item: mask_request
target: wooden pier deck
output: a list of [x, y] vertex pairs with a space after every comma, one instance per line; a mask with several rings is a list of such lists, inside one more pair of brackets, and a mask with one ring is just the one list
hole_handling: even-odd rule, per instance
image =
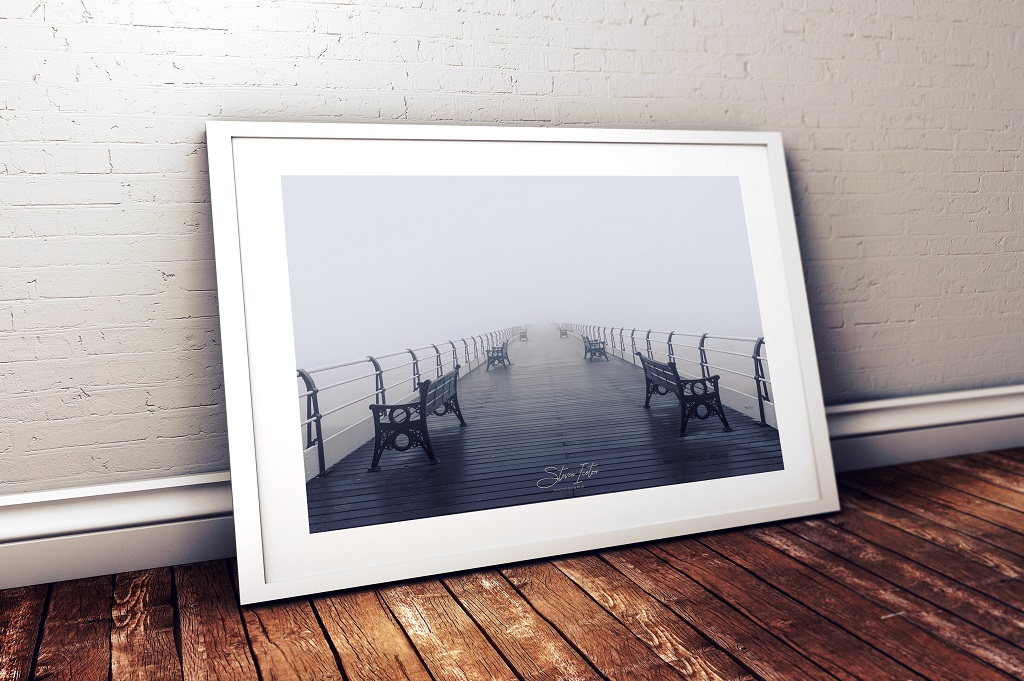
[[0, 591], [0, 679], [192, 680], [319, 680], [614, 679], [946, 679], [955, 680], [1024, 679], [1024, 449], [840, 475], [840, 513], [348, 591], [239, 608], [232, 561], [215, 561]]
[[[619, 359], [584, 361], [582, 342], [575, 338], [560, 338], [555, 326], [530, 327], [529, 340], [510, 343], [511, 368], [477, 368], [459, 380], [459, 398], [468, 426], [461, 428], [454, 415], [429, 418], [430, 437], [441, 465], [431, 465], [420, 447], [404, 453], [385, 451], [379, 472], [367, 473], [373, 453], [372, 442], [362, 446], [324, 474], [306, 484], [311, 533], [522, 504], [780, 470], [783, 466], [778, 432], [727, 406], [727, 419], [734, 431], [725, 433], [718, 418], [690, 421], [685, 438], [679, 438], [679, 405], [674, 395], [652, 397], [651, 410], [643, 410], [644, 380], [642, 369]], [[585, 467], [594, 473], [577, 485], [538, 486], [550, 467], [564, 467], [571, 472]]]

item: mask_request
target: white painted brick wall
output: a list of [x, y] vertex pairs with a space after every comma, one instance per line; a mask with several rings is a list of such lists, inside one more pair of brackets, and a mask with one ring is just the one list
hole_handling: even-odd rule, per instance
[[369, 0], [364, 2], [203, 0], [2, 0], [0, 18], [0, 493], [223, 469], [227, 464], [203, 125], [207, 118], [440, 122], [714, 129], [781, 130], [785, 136], [825, 394], [832, 403], [1024, 382], [1024, 223], [1024, 105], [1024, 4], [1019, 0], [768, 0], [732, 2], [657, 0]]

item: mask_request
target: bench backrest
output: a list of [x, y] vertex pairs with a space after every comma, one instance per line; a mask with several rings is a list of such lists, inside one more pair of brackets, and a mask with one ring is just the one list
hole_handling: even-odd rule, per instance
[[460, 365], [456, 365], [453, 370], [434, 380], [423, 381], [420, 385], [420, 394], [421, 406], [424, 415], [440, 408], [456, 394], [458, 377]]
[[648, 358], [638, 351], [636, 354], [640, 359], [646, 378], [651, 382], [663, 387], [668, 390], [678, 395], [682, 389], [682, 381], [679, 376], [675, 363], [664, 363]]
[[708, 377], [691, 379], [680, 379], [675, 362], [665, 363], [648, 358], [638, 351], [636, 354], [640, 359], [647, 379], [684, 399], [703, 400], [705, 395], [714, 395], [718, 393], [719, 374]]

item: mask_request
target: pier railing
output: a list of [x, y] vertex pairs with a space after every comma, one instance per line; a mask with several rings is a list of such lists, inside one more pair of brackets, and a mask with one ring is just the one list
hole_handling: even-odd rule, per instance
[[[483, 334], [437, 343], [310, 369], [297, 369], [302, 418], [300, 425], [303, 430], [304, 457], [307, 461], [307, 479], [325, 471], [329, 465], [324, 445], [337, 438], [348, 439], [356, 445], [361, 444], [368, 432], [372, 435], [372, 427], [365, 427], [370, 420], [369, 403], [381, 404], [396, 403], [411, 401], [421, 381], [440, 377], [458, 365], [464, 374], [480, 366], [487, 358], [487, 349], [517, 337], [523, 327], [515, 326]], [[310, 461], [315, 450], [315, 462]]]
[[761, 424], [773, 426], [774, 418], [770, 376], [768, 369], [765, 339], [730, 336], [718, 336], [707, 333], [680, 332], [624, 327], [612, 327], [567, 323], [558, 325], [574, 335], [604, 341], [608, 353], [639, 366], [636, 353], [641, 352], [650, 359], [665, 362], [675, 362], [680, 375], [687, 378], [708, 377], [714, 374], [724, 375], [720, 388], [745, 401], [756, 402]]

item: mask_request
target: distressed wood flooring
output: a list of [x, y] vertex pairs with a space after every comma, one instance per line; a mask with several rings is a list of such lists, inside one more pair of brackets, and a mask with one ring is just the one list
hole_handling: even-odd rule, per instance
[[1024, 672], [1024, 448], [840, 475], [843, 510], [837, 514], [758, 526], [247, 607], [238, 607], [232, 561], [216, 561], [0, 591], [0, 679], [439, 679], [1020, 679]]

